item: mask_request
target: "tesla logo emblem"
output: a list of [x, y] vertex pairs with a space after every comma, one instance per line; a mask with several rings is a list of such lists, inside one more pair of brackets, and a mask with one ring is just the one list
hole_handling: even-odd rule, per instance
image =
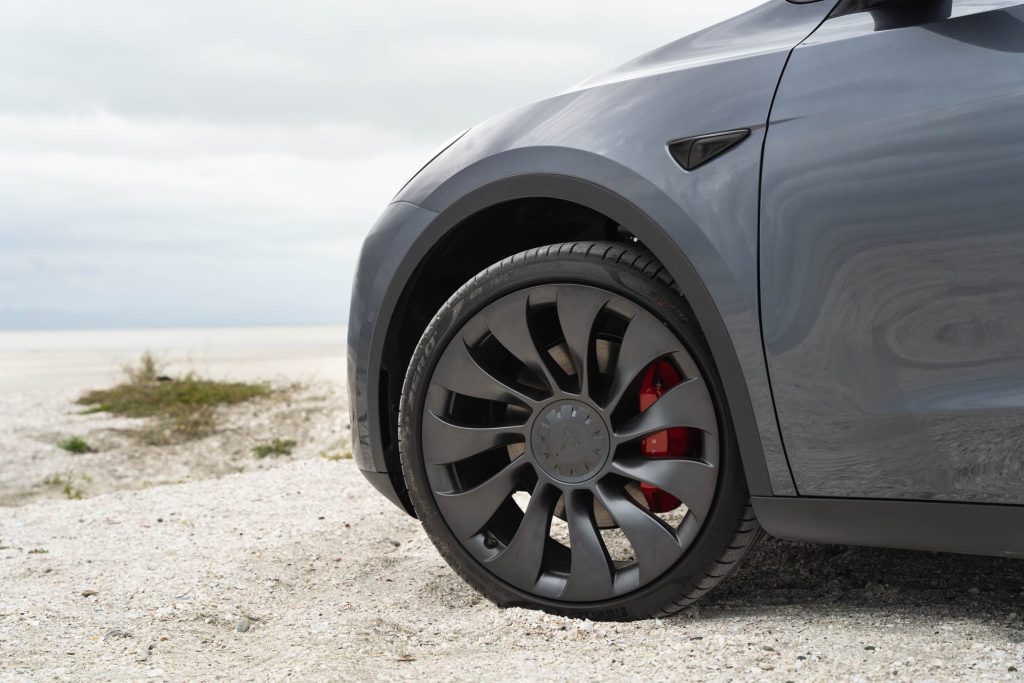
[[561, 446], [560, 450], [564, 451], [570, 448], [579, 446], [579, 443], [575, 436], [572, 432], [572, 430], [566, 430], [565, 438]]

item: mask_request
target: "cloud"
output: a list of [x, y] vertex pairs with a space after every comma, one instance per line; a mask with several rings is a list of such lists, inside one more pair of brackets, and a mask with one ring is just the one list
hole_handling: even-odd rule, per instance
[[666, 3], [643, 0], [608, 8], [577, 0], [554, 3], [530, 0], [504, 5], [461, 0], [362, 2], [227, 0], [214, 3], [187, 0], [171, 3], [35, 0], [6, 6], [0, 33], [0, 229], [0, 327], [303, 322], [344, 322], [353, 265], [361, 240], [385, 204], [442, 140], [459, 130], [510, 107], [554, 93], [645, 50], [749, 7], [754, 3]]
[[[344, 323], [351, 274], [361, 238], [386, 203], [429, 152], [425, 144], [395, 134], [350, 124], [317, 124], [301, 127], [261, 124], [213, 124], [187, 121], [147, 122], [103, 114], [86, 117], [0, 117], [0, 139], [5, 141], [0, 168], [0, 326], [124, 325], [303, 322]], [[373, 140], [385, 141], [384, 150], [374, 149]]]
[[116, 156], [149, 159], [176, 157], [268, 153], [286, 154], [305, 157], [342, 159], [364, 157], [382, 151], [402, 150], [423, 143], [415, 134], [398, 129], [339, 120], [302, 125], [242, 122], [230, 124], [191, 119], [135, 119], [102, 111], [83, 115], [16, 115], [0, 113], [0, 138], [5, 141], [4, 152], [62, 153], [86, 156]]

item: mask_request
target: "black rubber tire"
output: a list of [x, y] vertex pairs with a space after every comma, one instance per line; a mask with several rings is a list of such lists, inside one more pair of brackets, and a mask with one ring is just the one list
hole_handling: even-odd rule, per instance
[[[499, 606], [533, 608], [568, 616], [601, 620], [629, 620], [665, 616], [679, 611], [697, 600], [734, 570], [762, 533], [752, 509], [724, 393], [707, 344], [669, 274], [650, 253], [628, 245], [604, 242], [578, 242], [546, 246], [519, 253], [487, 268], [461, 287], [442, 307], [426, 329], [414, 353], [404, 383], [399, 416], [399, 443], [404, 479], [417, 515], [441, 555], [464, 580]], [[442, 516], [428, 484], [418, 438], [426, 391], [439, 355], [463, 324], [490, 302], [517, 290], [538, 284], [564, 283], [586, 284], [607, 289], [644, 306], [661, 319], [684, 342], [705, 376], [721, 422], [720, 467], [718, 489], [709, 515], [695, 541], [677, 563], [656, 580], [631, 593], [600, 602], [574, 603], [543, 598], [523, 592], [485, 570], [455, 538]]]

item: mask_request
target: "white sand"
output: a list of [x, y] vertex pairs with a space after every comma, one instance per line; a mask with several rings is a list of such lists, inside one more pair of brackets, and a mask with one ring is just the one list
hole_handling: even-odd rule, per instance
[[[765, 542], [737, 574], [693, 608], [671, 620], [599, 625], [515, 609], [499, 611], [461, 582], [442, 562], [417, 523], [372, 491], [350, 460], [324, 460], [319, 453], [342, 453], [347, 439], [344, 385], [330, 381], [344, 365], [337, 334], [316, 338], [297, 332], [189, 332], [167, 347], [152, 342], [167, 334], [97, 338], [84, 333], [79, 348], [49, 333], [33, 340], [41, 356], [31, 359], [3, 334], [0, 368], [33, 367], [43, 371], [5, 378], [0, 401], [0, 491], [10, 507], [0, 507], [0, 680], [382, 680], [661, 680], [665, 681], [736, 680], [1020, 680], [1024, 664], [1024, 563], [1014, 560]], [[143, 348], [166, 350], [174, 363], [190, 356], [210, 374], [285, 379], [319, 377], [289, 403], [260, 402], [228, 411], [224, 433], [184, 446], [142, 448], [116, 433], [117, 420], [75, 414], [74, 396], [116, 373], [116, 363], [132, 358]], [[91, 476], [81, 500], [65, 500], [59, 488], [38, 485], [38, 476], [70, 468]], [[283, 431], [300, 442], [294, 456], [257, 462], [248, 451], [252, 443]], [[99, 453], [71, 457], [52, 445], [56, 434], [82, 433], [103, 446]]]

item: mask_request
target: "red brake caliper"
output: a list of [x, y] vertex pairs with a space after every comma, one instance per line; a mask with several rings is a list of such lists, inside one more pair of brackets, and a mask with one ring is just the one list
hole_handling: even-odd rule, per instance
[[[664, 458], [681, 457], [690, 450], [694, 442], [690, 428], [676, 427], [653, 433], [642, 439], [641, 448], [643, 455], [654, 458]], [[643, 377], [639, 395], [639, 407], [641, 412], [645, 411], [670, 389], [682, 381], [680, 374], [673, 364], [666, 360], [659, 360], [649, 366]], [[640, 482], [640, 489], [651, 511], [656, 512], [666, 512], [674, 509], [682, 503], [669, 493], [645, 482]]]

